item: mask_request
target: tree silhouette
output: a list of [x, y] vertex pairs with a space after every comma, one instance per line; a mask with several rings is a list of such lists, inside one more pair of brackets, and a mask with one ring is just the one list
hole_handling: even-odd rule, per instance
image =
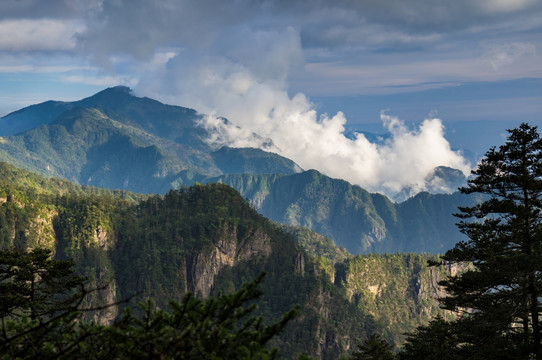
[[[470, 239], [459, 243], [442, 257], [443, 261], [453, 263], [463, 262], [472, 263], [474, 268], [440, 282], [448, 295], [440, 300], [443, 307], [458, 313], [458, 319], [448, 324], [447, 330], [453, 332], [454, 342], [449, 346], [451, 352], [465, 354], [459, 358], [478, 359], [542, 359], [540, 324], [542, 273], [542, 143], [536, 128], [524, 123], [519, 128], [510, 130], [506, 143], [498, 148], [491, 148], [473, 173], [467, 187], [460, 189], [464, 194], [481, 194], [481, 200], [476, 206], [460, 208], [458, 227]], [[447, 325], [439, 323], [439, 329]]]

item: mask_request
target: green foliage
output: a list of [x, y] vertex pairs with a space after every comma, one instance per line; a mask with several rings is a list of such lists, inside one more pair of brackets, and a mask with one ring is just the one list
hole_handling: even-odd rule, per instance
[[462, 359], [464, 354], [460, 346], [459, 334], [453, 330], [449, 323], [445, 321], [442, 317], [438, 316], [426, 326], [421, 326], [413, 333], [409, 334], [404, 345], [399, 355], [399, 359], [404, 360], [416, 360], [420, 359], [429, 360], [455, 360]]
[[175, 359], [274, 359], [277, 355], [278, 349], [270, 350], [266, 345], [275, 336], [295, 317], [297, 310], [288, 311], [278, 322], [268, 326], [263, 324], [263, 318], [252, 315], [256, 307], [253, 302], [263, 294], [256, 288], [262, 279], [261, 275], [254, 281], [246, 284], [238, 291], [232, 294], [209, 298], [205, 300], [197, 299], [190, 293], [184, 296], [180, 303], [170, 302], [170, 311], [159, 310], [152, 301], [140, 304], [141, 316], [134, 316], [131, 311], [126, 311], [114, 327], [106, 327], [100, 339], [103, 343], [97, 357], [103, 354], [117, 358], [144, 359], [152, 358]]
[[0, 133], [9, 135], [0, 140], [0, 159], [47, 176], [58, 176], [82, 184], [148, 193], [165, 193], [175, 184], [192, 183], [190, 173], [215, 176], [227, 171], [262, 173], [280, 172], [289, 174], [299, 171], [299, 167], [291, 161], [278, 155], [255, 149], [234, 149], [224, 148], [216, 151], [208, 143], [209, 133], [200, 123], [200, 115], [191, 109], [165, 105], [148, 98], [134, 97], [127, 88], [115, 87], [101, 92], [89, 98], [69, 103], [58, 103], [48, 102], [32, 106], [8, 115], [7, 120], [0, 124]]
[[[77, 187], [64, 180], [60, 183], [25, 172], [14, 170], [10, 181], [0, 188], [7, 200], [0, 207], [5, 210], [7, 224], [18, 224], [25, 247], [33, 248], [44, 242], [42, 235], [49, 234], [47, 245], [59, 260], [74, 257], [76, 273], [89, 277], [89, 287], [104, 287], [103, 291], [88, 294], [81, 305], [101, 308], [112, 302], [135, 295], [141, 299], [152, 298], [160, 309], [167, 309], [169, 299], [181, 303], [188, 292], [194, 293], [198, 299], [236, 291], [263, 271], [268, 272], [267, 279], [261, 286], [264, 293], [254, 314], [267, 320], [264, 326], [279, 322], [284, 314], [297, 304], [301, 305], [299, 316], [276, 337], [271, 340], [269, 346], [278, 347], [285, 358], [296, 358], [305, 352], [322, 359], [335, 359], [353, 346], [352, 339], [366, 339], [370, 333], [381, 330], [388, 340], [398, 343], [401, 331], [410, 331], [437, 308], [427, 299], [432, 290], [429, 273], [425, 266], [426, 256], [410, 255], [370, 255], [366, 266], [354, 267], [359, 258], [352, 259], [330, 240], [306, 229], [292, 227], [288, 231], [260, 215], [234, 189], [222, 184], [199, 185], [189, 188], [183, 187], [163, 195], [145, 196], [90, 187]], [[116, 319], [125, 303], [92, 313], [84, 312], [77, 320], [85, 324], [85, 336], [101, 331], [99, 325], [90, 326], [90, 319], [104, 325]], [[384, 284], [382, 296], [374, 296], [369, 290], [376, 284]], [[13, 244], [13, 228], [5, 227], [6, 241], [5, 246]], [[416, 276], [416, 281], [407, 281], [408, 276]], [[425, 298], [418, 296], [419, 292], [427, 294]]]
[[80, 304], [89, 292], [85, 286], [85, 279], [75, 274], [73, 269], [74, 261], [61, 261], [50, 259], [51, 251], [44, 249], [35, 249], [29, 252], [17, 250], [0, 250], [0, 288], [2, 295], [0, 302], [0, 321], [2, 329], [0, 333], [0, 357], [4, 359], [16, 358], [21, 359], [44, 358], [52, 358], [70, 349], [73, 343], [78, 337], [75, 333], [77, 329], [77, 324], [75, 320], [78, 316]]
[[58, 312], [70, 307], [79, 297], [73, 295], [74, 290], [83, 284], [85, 278], [75, 275], [73, 270], [74, 262], [69, 260], [61, 261], [52, 260], [50, 250], [36, 248], [30, 252], [15, 250], [0, 250], [0, 288], [2, 295], [0, 306], [0, 315], [3, 319], [28, 315], [31, 320], [42, 319], [46, 317], [53, 317]]
[[387, 255], [372, 254], [368, 255], [358, 255], [345, 261], [343, 270], [337, 266], [336, 280], [342, 283], [350, 300], [356, 304], [360, 310], [373, 316], [384, 336], [394, 344], [399, 345], [405, 340], [402, 334], [409, 331], [417, 326], [424, 325], [429, 317], [445, 313], [438, 307], [437, 295], [434, 291], [434, 286], [439, 280], [444, 278], [447, 272], [444, 268], [429, 269], [426, 262], [433, 257], [427, 255], [398, 253]]
[[346, 248], [350, 253], [421, 252], [441, 253], [464, 237], [455, 227], [455, 220], [452, 214], [459, 206], [470, 206], [476, 202], [476, 196], [466, 196], [458, 193], [450, 195], [441, 194], [433, 195], [422, 193], [399, 204], [395, 204], [383, 195], [371, 194], [357, 186], [353, 186], [342, 180], [332, 179], [312, 169], [303, 173], [288, 175], [259, 175], [233, 174], [199, 179], [200, 182], [222, 182], [236, 188], [259, 211], [268, 218], [288, 225], [305, 227], [331, 238], [338, 246]]
[[224, 147], [212, 153], [213, 160], [217, 166], [224, 174], [290, 174], [300, 172], [301, 168], [291, 160], [280, 156], [274, 153], [267, 152], [256, 148], [237, 148]]
[[357, 346], [357, 350], [352, 353], [352, 360], [394, 360], [396, 357], [393, 351], [393, 346], [383, 339], [382, 336], [374, 332], [363, 344]]
[[296, 240], [308, 254], [317, 257], [322, 257], [329, 260], [331, 265], [343, 261], [352, 256], [346, 249], [338, 247], [332, 240], [313, 231], [307, 228], [284, 225], [285, 231], [292, 233]]

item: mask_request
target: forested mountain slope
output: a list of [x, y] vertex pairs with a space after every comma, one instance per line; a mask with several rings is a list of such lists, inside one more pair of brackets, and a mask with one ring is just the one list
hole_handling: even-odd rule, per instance
[[393, 203], [385, 196], [368, 192], [343, 180], [331, 178], [311, 169], [301, 173], [289, 175], [265, 175], [233, 174], [216, 177], [198, 179], [201, 183], [212, 182], [222, 182], [235, 188], [262, 214], [272, 220], [292, 225], [307, 227], [334, 240], [337, 245], [345, 248], [353, 254], [375, 252], [381, 253], [406, 252], [419, 252], [442, 253], [465, 237], [455, 227], [456, 220], [453, 215], [459, 206], [468, 206], [478, 201], [477, 197], [458, 194], [437, 194], [421, 193], [399, 204]]
[[[289, 325], [277, 343], [285, 357], [291, 358], [304, 352], [322, 359], [333, 359], [346, 352], [374, 331], [379, 331], [397, 343], [402, 341], [402, 332], [410, 330], [429, 319], [429, 315], [440, 311], [437, 306], [435, 284], [449, 271], [443, 268], [426, 268], [427, 256], [406, 254], [392, 255], [351, 256], [334, 246], [329, 240], [302, 229], [287, 231], [258, 214], [234, 189], [222, 184], [199, 185], [169, 192], [165, 195], [141, 196], [124, 192], [111, 192], [94, 188], [83, 189], [63, 180], [47, 179], [3, 164], [0, 179], [0, 244], [4, 247], [46, 247], [54, 250], [58, 258], [72, 257], [77, 261], [79, 271], [99, 283], [108, 283], [107, 290], [94, 302], [110, 302], [136, 294], [138, 299], [151, 298], [163, 305], [170, 299], [179, 300], [188, 290], [202, 297], [237, 288], [263, 271], [268, 272], [263, 286], [264, 296], [258, 305], [260, 314], [272, 321], [296, 304], [301, 304], [300, 315]], [[106, 323], [118, 316], [120, 308], [110, 308], [95, 319]], [[301, 241], [297, 242], [291, 233], [295, 233]], [[306, 246], [311, 254], [304, 250], [300, 244]]]
[[155, 100], [133, 96], [127, 87], [115, 87], [103, 91], [91, 97], [75, 102], [47, 102], [25, 108], [7, 115], [0, 119], [0, 159], [46, 176], [60, 176], [77, 183], [147, 193], [164, 193], [185, 183], [192, 183], [191, 179], [196, 175], [219, 175], [233, 171], [253, 174], [274, 173], [291, 174], [302, 170], [292, 161], [272, 153], [256, 149], [217, 148], [209, 144], [211, 133], [201, 126], [201, 115], [191, 109], [163, 104]]

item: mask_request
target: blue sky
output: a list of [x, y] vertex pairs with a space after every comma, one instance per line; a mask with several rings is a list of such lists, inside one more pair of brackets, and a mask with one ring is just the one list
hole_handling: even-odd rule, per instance
[[[445, 136], [453, 147], [480, 153], [487, 146], [503, 139], [505, 127], [513, 127], [523, 121], [540, 124], [542, 105], [542, 1], [536, 0], [309, 0], [162, 0], [2, 0], [0, 4], [0, 116], [28, 105], [47, 100], [74, 100], [89, 96], [109, 86], [129, 85], [136, 95], [152, 97], [167, 103], [190, 107], [205, 113], [225, 116], [247, 132], [223, 131], [225, 144], [236, 146], [259, 146], [247, 135], [256, 132], [273, 139], [276, 145], [274, 150], [297, 161], [305, 168], [318, 166], [322, 161], [307, 155], [315, 144], [330, 144], [320, 153], [348, 170], [366, 162], [345, 164], [340, 161], [372, 148], [381, 162], [398, 156], [388, 154], [385, 149], [351, 143], [342, 137], [345, 127], [381, 132], [395, 130], [397, 135], [421, 135], [421, 121], [436, 119], [448, 129], [442, 136], [438, 127], [428, 127], [436, 137]], [[455, 157], [443, 148], [441, 156], [444, 165], [460, 167]], [[347, 178], [339, 169], [327, 167], [321, 171]], [[347, 179], [371, 187], [361, 174]], [[484, 134], [473, 134], [472, 130], [486, 127]], [[305, 134], [287, 141], [291, 133]]]

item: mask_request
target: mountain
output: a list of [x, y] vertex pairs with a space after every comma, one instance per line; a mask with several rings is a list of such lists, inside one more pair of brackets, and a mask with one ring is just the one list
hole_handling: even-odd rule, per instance
[[233, 290], [263, 271], [268, 272], [263, 285], [264, 297], [257, 303], [260, 315], [271, 322], [296, 304], [301, 306], [299, 315], [286, 329], [274, 345], [280, 348], [284, 358], [295, 358], [304, 352], [321, 359], [335, 359], [345, 354], [376, 330], [398, 345], [404, 340], [403, 333], [429, 321], [431, 314], [447, 315], [437, 306], [436, 297], [440, 295], [436, 283], [456, 268], [427, 268], [428, 255], [411, 254], [352, 256], [334, 246], [331, 241], [306, 229], [291, 228], [287, 231], [258, 214], [234, 189], [222, 184], [198, 185], [171, 191], [164, 195], [139, 195], [88, 187], [82, 188], [61, 179], [47, 179], [7, 164], [0, 164], [0, 244], [2, 248], [14, 246], [28, 248], [39, 246], [54, 250], [57, 258], [69, 257], [76, 260], [78, 271], [97, 284], [106, 283], [106, 290], [89, 300], [93, 304], [111, 303], [135, 295], [133, 303], [107, 308], [92, 318], [106, 324], [114, 320], [125, 306], [150, 297], [162, 308], [170, 299], [179, 300], [188, 290], [201, 298]]
[[[304, 171], [292, 161], [276, 154], [253, 148], [215, 148], [207, 140], [214, 134], [201, 126], [202, 115], [191, 109], [163, 104], [153, 99], [136, 97], [125, 87], [115, 87], [100, 92], [88, 98], [73, 102], [47, 102], [22, 109], [0, 119], [0, 159], [45, 176], [61, 177], [79, 184], [144, 193], [166, 193], [170, 190], [199, 183], [222, 182], [236, 189], [263, 215], [275, 221], [290, 225], [306, 227], [325, 235], [352, 253], [387, 252], [391, 253], [399, 251], [441, 253], [465, 237], [457, 231], [453, 214], [458, 206], [471, 205], [477, 199], [456, 194], [440, 195], [419, 194], [413, 197], [407, 188], [401, 196], [408, 200], [395, 204], [382, 195], [370, 193], [345, 181], [328, 177], [314, 170]], [[466, 180], [459, 170], [439, 166], [426, 179], [429, 188], [436, 192], [457, 187]]]
[[358, 186], [353, 185], [343, 180], [330, 178], [313, 169], [305, 172], [289, 175], [265, 175], [231, 174], [214, 177], [197, 179], [202, 183], [220, 182], [235, 188], [262, 214], [272, 220], [290, 225], [307, 227], [334, 240], [337, 245], [345, 248], [352, 254], [375, 252], [381, 253], [408, 252], [429, 252], [435, 254], [443, 252], [464, 238], [455, 225], [457, 219], [453, 216], [459, 206], [470, 206], [479, 200], [474, 195], [420, 193], [399, 204], [393, 202], [383, 195], [370, 193]]
[[219, 175], [233, 171], [245, 173], [275, 173], [292, 174], [302, 170], [294, 162], [275, 154], [256, 149], [215, 148], [206, 140], [212, 135], [201, 126], [201, 115], [191, 109], [166, 105], [152, 99], [133, 96], [127, 87], [117, 87], [108, 89], [88, 98], [74, 102], [48, 102], [28, 107], [7, 115], [0, 120], [0, 159], [47, 176], [59, 176], [77, 183], [149, 193], [163, 193], [188, 181], [197, 174]]

